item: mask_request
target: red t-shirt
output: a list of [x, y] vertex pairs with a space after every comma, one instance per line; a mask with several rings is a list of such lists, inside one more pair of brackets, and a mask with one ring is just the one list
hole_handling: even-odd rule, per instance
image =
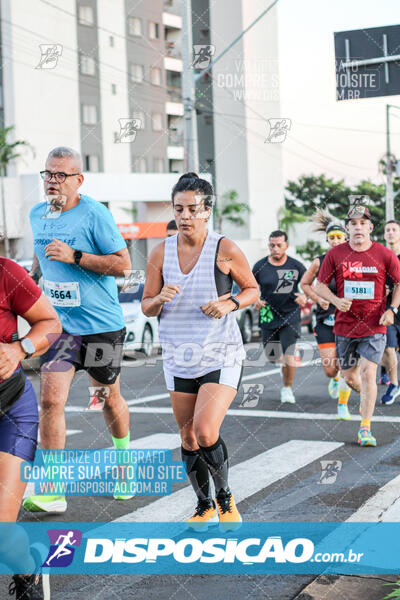
[[385, 310], [386, 298], [385, 282], [387, 276], [395, 283], [400, 283], [400, 262], [394, 252], [374, 241], [368, 250], [360, 252], [353, 250], [347, 242], [329, 250], [318, 274], [318, 281], [327, 284], [335, 277], [338, 298], [352, 298], [353, 300], [350, 310], [346, 312], [335, 311], [335, 319], [334, 334], [354, 338], [364, 337], [378, 333], [386, 333], [386, 327], [379, 325], [380, 318]]
[[17, 339], [17, 316], [25, 314], [35, 303], [38, 300], [42, 293], [40, 289], [23, 268], [13, 261], [4, 257], [0, 257], [0, 342], [5, 343], [9, 343]]

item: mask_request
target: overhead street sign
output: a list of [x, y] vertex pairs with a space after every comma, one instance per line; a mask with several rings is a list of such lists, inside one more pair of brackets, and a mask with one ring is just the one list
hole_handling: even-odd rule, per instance
[[400, 25], [389, 26], [340, 32], [334, 33], [336, 68], [336, 97], [337, 101], [344, 100], [368, 98], [400, 94]]

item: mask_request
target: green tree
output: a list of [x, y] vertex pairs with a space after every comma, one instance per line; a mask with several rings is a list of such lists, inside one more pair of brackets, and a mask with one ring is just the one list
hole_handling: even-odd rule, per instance
[[310, 262], [317, 256], [324, 254], [326, 251], [320, 243], [313, 240], [307, 240], [306, 244], [300, 246], [296, 246], [296, 250], [299, 255], [305, 260]]
[[[300, 213], [306, 218], [311, 216], [317, 208], [327, 208], [336, 218], [345, 219], [350, 203], [350, 195], [364, 195], [370, 198], [369, 206], [375, 225], [373, 236], [377, 241], [383, 241], [383, 237], [385, 218], [385, 186], [381, 184], [376, 184], [368, 180], [363, 180], [355, 186], [347, 186], [343, 180], [336, 181], [322, 174], [318, 176], [306, 175], [299, 177], [298, 181], [289, 181], [286, 186], [285, 203], [285, 210], [296, 214]], [[395, 177], [393, 189], [395, 194], [400, 191], [400, 177]], [[395, 203], [395, 218], [400, 219], [400, 203]]]
[[296, 207], [289, 209], [286, 207], [281, 207], [278, 212], [278, 228], [288, 233], [295, 228], [295, 225], [306, 221], [307, 217]]
[[221, 234], [224, 222], [229, 222], [238, 226], [242, 226], [246, 223], [244, 219], [241, 215], [244, 213], [248, 213], [252, 211], [247, 203], [242, 203], [238, 201], [238, 192], [235, 190], [229, 190], [222, 195], [221, 200], [221, 207], [216, 203], [214, 207], [214, 217], [215, 229]]
[[4, 129], [0, 128], [0, 169], [1, 191], [2, 216], [3, 224], [4, 246], [5, 256], [9, 259], [10, 253], [9, 240], [7, 230], [6, 214], [4, 190], [4, 177], [6, 176], [7, 168], [11, 161], [21, 157], [21, 153], [17, 150], [21, 147], [30, 148], [34, 154], [32, 146], [26, 141], [19, 140], [11, 143], [7, 142], [7, 137], [14, 128], [15, 127], [11, 126]]

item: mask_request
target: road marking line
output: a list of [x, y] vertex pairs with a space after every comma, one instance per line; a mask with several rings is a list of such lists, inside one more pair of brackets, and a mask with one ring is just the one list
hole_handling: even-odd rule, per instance
[[[227, 413], [228, 416], [250, 417], [263, 418], [291, 419], [308, 420], [337, 420], [337, 413], [304, 413], [280, 411], [259, 410], [249, 409], [229, 409]], [[136, 406], [134, 408], [129, 406], [129, 412], [140, 414], [173, 414], [172, 407], [148, 407]], [[378, 415], [373, 417], [373, 423], [400, 423], [400, 416], [380, 416]], [[65, 412], [77, 413], [81, 412], [85, 409], [78, 406], [69, 406], [65, 407]], [[359, 422], [361, 417], [358, 415], [352, 415], [350, 421]], [[95, 414], [102, 415], [102, 411], [91, 411]]]
[[[233, 491], [237, 503], [242, 501], [281, 479], [342, 446], [344, 443], [319, 441], [297, 440], [291, 440], [257, 455], [230, 468], [229, 475], [229, 484]], [[192, 514], [195, 504], [195, 495], [190, 485], [167, 496], [161, 497], [142, 507], [120, 517], [114, 522], [161, 522], [182, 521], [186, 519]]]
[[372, 496], [354, 513], [346, 520], [349, 522], [376, 522], [381, 521], [396, 522], [400, 521], [400, 500], [399, 496], [400, 482], [400, 474], [383, 486]]

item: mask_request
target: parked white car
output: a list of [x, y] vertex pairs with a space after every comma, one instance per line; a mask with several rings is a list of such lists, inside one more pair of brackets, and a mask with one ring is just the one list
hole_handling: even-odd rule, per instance
[[146, 317], [141, 310], [141, 301], [143, 294], [144, 284], [140, 284], [137, 291], [133, 291], [120, 292], [118, 295], [122, 310], [126, 328], [126, 334], [124, 344], [124, 353], [140, 350], [147, 356], [151, 356], [154, 350], [154, 347], [159, 345], [158, 324], [157, 317]]

